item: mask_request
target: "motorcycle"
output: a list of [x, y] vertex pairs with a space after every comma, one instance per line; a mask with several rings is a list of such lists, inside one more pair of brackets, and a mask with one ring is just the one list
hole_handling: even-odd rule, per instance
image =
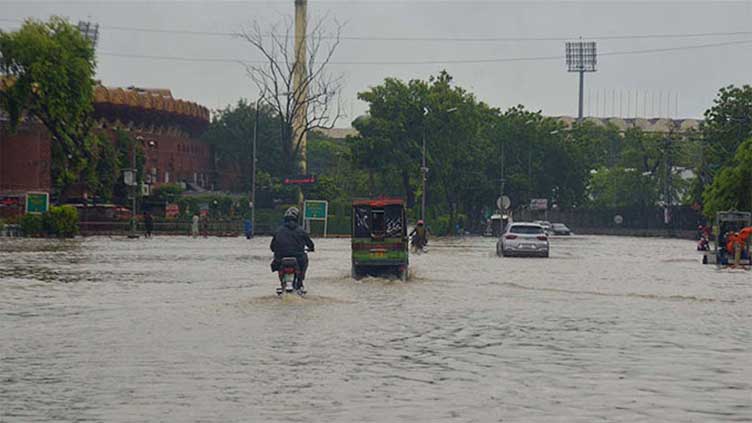
[[280, 281], [280, 286], [276, 288], [277, 295], [281, 295], [284, 293], [291, 293], [295, 292], [299, 295], [303, 295], [307, 292], [303, 288], [301, 278], [302, 273], [295, 257], [285, 257], [280, 260], [278, 272], [278, 276]]
[[427, 252], [425, 248], [427, 244], [427, 240], [422, 239], [416, 235], [411, 236], [411, 243], [412, 251], [415, 253], [419, 253]]
[[697, 246], [697, 250], [700, 251], [709, 251], [710, 249], [710, 244], [708, 239], [704, 237], [698, 241]]

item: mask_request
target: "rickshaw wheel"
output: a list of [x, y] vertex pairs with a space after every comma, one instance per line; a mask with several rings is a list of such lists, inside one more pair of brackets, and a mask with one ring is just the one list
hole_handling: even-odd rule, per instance
[[362, 276], [361, 272], [358, 271], [355, 266], [352, 266], [351, 269], [351, 275], [353, 279], [358, 280], [362, 278]]

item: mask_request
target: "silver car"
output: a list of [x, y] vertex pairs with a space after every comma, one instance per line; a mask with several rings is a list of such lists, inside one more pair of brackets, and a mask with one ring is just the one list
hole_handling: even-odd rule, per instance
[[549, 257], [549, 240], [541, 224], [518, 222], [508, 225], [507, 229], [497, 243], [497, 255], [506, 257], [511, 256], [526, 256]]

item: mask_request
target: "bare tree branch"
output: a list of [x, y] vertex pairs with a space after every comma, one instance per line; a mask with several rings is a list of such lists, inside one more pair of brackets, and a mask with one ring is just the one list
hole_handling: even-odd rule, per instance
[[[325, 16], [313, 23], [306, 37], [305, 52], [299, 52], [295, 47], [294, 22], [288, 17], [264, 30], [257, 21], [235, 36], [248, 43], [251, 48], [262, 56], [264, 64], [245, 64], [247, 76], [256, 87], [264, 103], [276, 113], [280, 127], [280, 134], [284, 143], [283, 149], [289, 161], [296, 163], [301, 150], [303, 138], [313, 129], [332, 129], [337, 121], [344, 116], [339, 97], [342, 91], [344, 79], [342, 75], [332, 76], [328, 71], [329, 65], [341, 41], [341, 36], [344, 25]], [[296, 71], [301, 66], [305, 66], [305, 73], [298, 86], [295, 80]], [[292, 129], [297, 115], [302, 115], [302, 128], [297, 132]], [[298, 53], [306, 57], [306, 64], [298, 63]]]

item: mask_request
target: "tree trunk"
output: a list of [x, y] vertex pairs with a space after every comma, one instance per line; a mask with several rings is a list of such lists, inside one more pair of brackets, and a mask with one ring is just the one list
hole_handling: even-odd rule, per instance
[[449, 219], [447, 231], [447, 235], [454, 236], [455, 232], [455, 225], [456, 215], [455, 206], [450, 195], [447, 195], [447, 200], [449, 208]]
[[373, 197], [374, 190], [375, 186], [374, 175], [373, 170], [369, 168], [368, 171], [369, 194], [369, 197]]
[[409, 174], [406, 170], [402, 170], [402, 179], [404, 191], [405, 192], [407, 208], [412, 208], [415, 204], [415, 194], [413, 190], [412, 190], [410, 186]]

